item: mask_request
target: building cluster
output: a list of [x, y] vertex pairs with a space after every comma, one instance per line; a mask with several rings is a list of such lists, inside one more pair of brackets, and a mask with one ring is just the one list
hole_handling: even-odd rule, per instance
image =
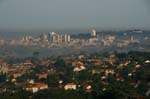
[[12, 81], [16, 81], [16, 78], [20, 77], [24, 74], [28, 72], [32, 72], [30, 71], [33, 65], [30, 61], [23, 62], [23, 63], [9, 64], [5, 62], [1, 61], [0, 64], [0, 73], [7, 74], [9, 78], [11, 76], [12, 77], [11, 81], [14, 82]]
[[33, 46], [48, 47], [59, 46], [63, 44], [64, 47], [65, 45], [70, 43], [71, 41], [71, 36], [69, 34], [65, 34], [63, 35], [53, 32], [49, 32], [51, 33], [45, 34], [45, 33], [36, 38], [34, 38], [31, 36], [26, 36], [21, 39], [16, 39], [8, 40], [0, 39], [0, 45], [18, 45], [29, 46]]
[[[143, 64], [147, 65], [150, 64], [150, 60], [146, 59], [143, 63], [133, 62], [127, 59], [122, 61], [119, 61], [118, 57], [117, 57], [113, 54], [112, 54], [107, 57], [95, 56], [86, 56], [82, 55], [76, 56], [64, 56], [63, 58], [65, 62], [65, 63], [68, 67], [65, 67], [65, 70], [69, 67], [69, 71], [60, 71], [62, 70], [56, 68], [56, 64], [57, 60], [53, 59], [40, 59], [37, 66], [29, 60], [25, 60], [24, 62], [15, 63], [11, 63], [11, 64], [4, 61], [0, 61], [0, 72], [1, 74], [5, 74], [7, 75], [5, 83], [8, 82], [15, 84], [15, 86], [20, 86], [25, 90], [34, 93], [38, 92], [40, 90], [49, 89], [53, 89], [76, 90], [81, 89], [85, 90], [85, 92], [89, 93], [93, 91], [94, 90], [93, 83], [97, 83], [94, 80], [97, 74], [98, 76], [97, 80], [100, 81], [103, 86], [101, 87], [101, 91], [106, 91], [108, 86], [111, 84], [111, 79], [115, 79], [112, 81], [122, 82], [122, 83], [129, 79], [133, 78], [133, 76], [135, 76], [138, 69], [143, 68], [142, 66]], [[141, 81], [137, 79], [137, 81], [132, 80], [127, 82], [128, 86], [135, 88], [138, 88], [141, 83]], [[93, 79], [78, 78], [80, 73], [83, 71], [87, 71], [88, 75], [84, 75], [91, 78]], [[123, 71], [124, 73], [123, 69], [132, 65], [132, 69], [128, 71], [125, 72], [128, 74], [122, 75]], [[70, 80], [66, 80], [65, 77], [71, 77]], [[45, 83], [48, 79], [52, 82], [49, 83]], [[72, 72], [73, 75], [68, 75], [68, 72]], [[59, 79], [59, 76], [64, 77], [64, 79], [60, 78]], [[149, 95], [149, 89], [146, 94]], [[3, 90], [9, 90], [5, 88], [4, 88]], [[52, 76], [51, 76], [51, 78], [50, 75], [54, 76], [54, 79]], [[55, 76], [59, 75], [58, 77], [55, 77]], [[86, 80], [81, 80], [81, 79], [85, 79]], [[64, 64], [59, 65], [60, 66]], [[2, 87], [1, 84], [0, 87]], [[112, 77], [114, 78], [109, 78]]]
[[[46, 33], [43, 34], [38, 37], [35, 38], [31, 36], [26, 36], [21, 39], [16, 39], [8, 40], [0, 39], [0, 45], [15, 45], [32, 46], [36, 46], [49, 48], [58, 47], [62, 48], [63, 47], [77, 47], [94, 46], [108, 47], [111, 46], [121, 47], [128, 46], [130, 44], [136, 43], [140, 43], [140, 40], [136, 38], [132, 35], [130, 37], [126, 38], [125, 38], [127, 35], [127, 33], [122, 33], [124, 38], [123, 39], [119, 39], [119, 37], [117, 35], [113, 34], [107, 34], [103, 33], [103, 35], [98, 34], [96, 31], [96, 30], [93, 29], [90, 34], [85, 34], [85, 36], [85, 38], [83, 35], [82, 39], [80, 36], [82, 35], [77, 35], [77, 37], [74, 37], [73, 34], [59, 34], [54, 32]], [[145, 37], [144, 40], [147, 41], [149, 40], [149, 37]], [[86, 37], [88, 35], [90, 36], [88, 37]], [[128, 34], [130, 34], [129, 32]]]
[[66, 34], [60, 34], [53, 32], [47, 34], [43, 34], [37, 38], [35, 39], [29, 36], [30, 37], [23, 37], [23, 39], [21, 41], [23, 45], [34, 45], [42, 47], [49, 47], [47, 48], [56, 47], [65, 47], [80, 46], [87, 45], [87, 46], [96, 44], [98, 40], [97, 35], [95, 30], [94, 29], [91, 33], [91, 37], [87, 40], [83, 38], [84, 39], [74, 38], [70, 36], [72, 35]]

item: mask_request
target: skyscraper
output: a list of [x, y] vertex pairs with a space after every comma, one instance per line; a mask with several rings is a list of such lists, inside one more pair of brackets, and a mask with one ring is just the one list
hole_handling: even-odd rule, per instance
[[64, 38], [65, 43], [67, 43], [71, 41], [70, 35], [66, 34], [65, 33]]
[[96, 31], [94, 28], [91, 33], [91, 37], [96, 37], [97, 36]]

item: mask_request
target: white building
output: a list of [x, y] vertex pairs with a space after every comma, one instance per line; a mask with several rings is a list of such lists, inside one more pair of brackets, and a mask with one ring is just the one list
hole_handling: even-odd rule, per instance
[[107, 37], [106, 35], [102, 41], [104, 44], [104, 46], [109, 46], [115, 41], [116, 37], [115, 36], [107, 35]]
[[91, 37], [96, 37], [97, 33], [96, 35], [96, 30], [93, 29], [91, 33]]
[[146, 60], [145, 63], [148, 64], [150, 63], [150, 60]]
[[66, 90], [76, 90], [77, 89], [77, 85], [73, 83], [69, 83], [65, 85], [64, 88]]
[[79, 67], [75, 67], [73, 70], [74, 72], [78, 72], [86, 69], [86, 67], [82, 66], [77, 66]]
[[64, 42], [67, 43], [71, 41], [71, 39], [70, 35], [66, 34], [64, 36]]
[[90, 38], [89, 41], [89, 45], [96, 45], [98, 42], [98, 38]]

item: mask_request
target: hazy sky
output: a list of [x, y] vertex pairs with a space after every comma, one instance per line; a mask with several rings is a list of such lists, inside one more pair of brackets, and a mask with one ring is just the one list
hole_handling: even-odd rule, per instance
[[92, 27], [109, 28], [133, 28], [131, 27], [140, 28], [150, 28], [150, 0], [0, 0], [0, 29], [71, 29], [87, 29]]

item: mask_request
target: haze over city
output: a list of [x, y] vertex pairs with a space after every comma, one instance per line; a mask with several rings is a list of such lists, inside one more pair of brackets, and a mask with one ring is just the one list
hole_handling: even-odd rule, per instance
[[150, 0], [0, 0], [0, 99], [74, 99], [150, 99]]
[[93, 28], [93, 27], [100, 30], [101, 29], [110, 29], [114, 28], [121, 29], [129, 29], [133, 28], [148, 29], [150, 28], [150, 1], [148, 0], [0, 0], [0, 30], [37, 30], [35, 29], [41, 30], [39, 29], [46, 30], [55, 30], [76, 29], [85, 29]]

